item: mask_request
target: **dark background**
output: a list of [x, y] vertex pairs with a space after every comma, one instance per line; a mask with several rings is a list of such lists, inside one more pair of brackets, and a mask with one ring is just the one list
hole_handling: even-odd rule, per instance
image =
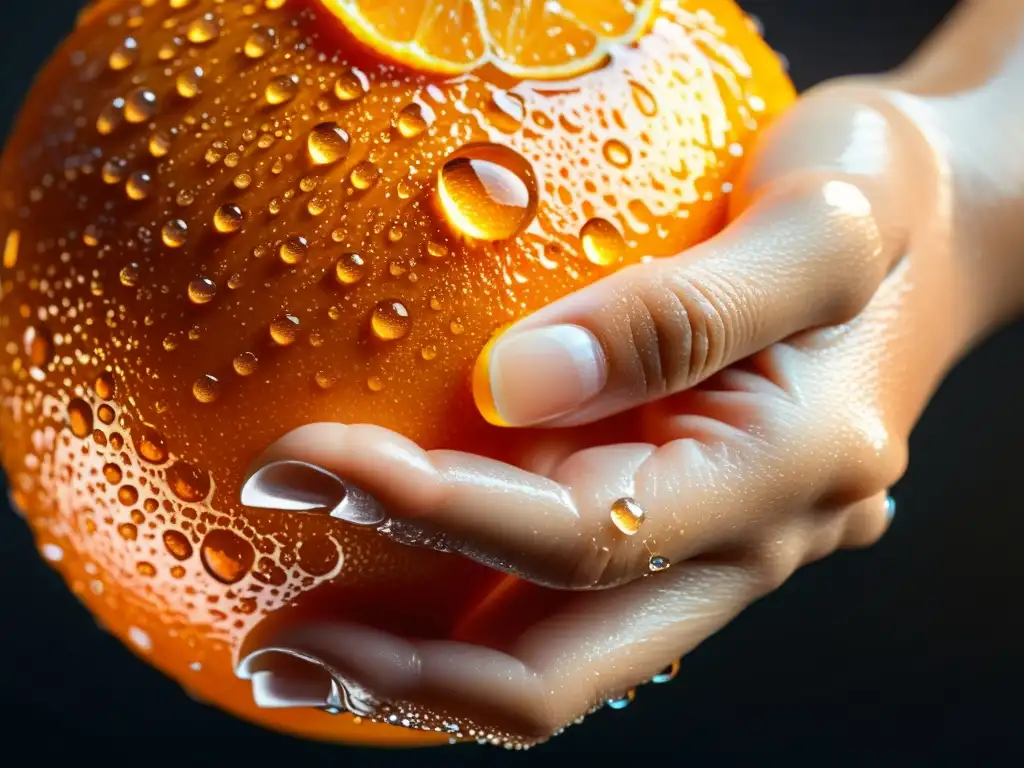
[[[37, 555], [25, 525], [5, 508], [0, 516], [0, 762], [10, 765], [62, 759], [148, 767], [170, 763], [227, 766], [286, 764], [299, 766], [444, 765], [516, 762], [526, 765], [599, 753], [647, 766], [733, 764], [1024, 764], [1024, 626], [1018, 589], [1024, 582], [1024, 523], [1017, 495], [1024, 454], [1024, 399], [1020, 385], [1024, 328], [1017, 326], [985, 345], [950, 376], [913, 436], [910, 472], [897, 488], [898, 512], [891, 534], [871, 551], [841, 554], [806, 570], [687, 658], [673, 685], [643, 689], [636, 702], [623, 712], [604, 712], [533, 753], [512, 756], [483, 746], [391, 753], [303, 742], [257, 729], [194, 701], [103, 633]], [[886, 69], [902, 61], [951, 8], [953, 0], [750, 0], [744, 4], [764, 21], [769, 41], [786, 55], [801, 89], [835, 75]], [[6, 130], [38, 67], [70, 27], [80, 0], [0, 0], [0, 64], [0, 130]]]

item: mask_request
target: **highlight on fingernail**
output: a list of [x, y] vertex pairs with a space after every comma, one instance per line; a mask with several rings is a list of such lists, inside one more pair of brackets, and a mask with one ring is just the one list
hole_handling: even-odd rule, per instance
[[241, 504], [250, 507], [283, 511], [310, 512], [321, 512], [350, 523], [367, 526], [378, 525], [385, 520], [385, 512], [381, 504], [371, 495], [352, 483], [346, 482], [328, 470], [307, 462], [295, 460], [278, 460], [262, 466], [247, 479], [241, 491]]

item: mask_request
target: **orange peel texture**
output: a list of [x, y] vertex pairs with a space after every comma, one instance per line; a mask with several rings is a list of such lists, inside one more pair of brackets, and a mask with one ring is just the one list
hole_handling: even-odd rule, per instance
[[[578, 67], [562, 39], [547, 49], [542, 28], [519, 27], [519, 37], [459, 59], [423, 43], [435, 62], [391, 54], [400, 48], [346, 26], [343, 8], [375, 5], [323, 0], [101, 0], [82, 13], [80, 24], [39, 77], [6, 146], [0, 169], [0, 430], [13, 501], [32, 528], [41, 552], [103, 625], [197, 696], [252, 721], [307, 737], [393, 745], [447, 741], [448, 734], [425, 714], [407, 728], [311, 711], [260, 711], [233, 672], [233, 656], [258, 622], [320, 609], [422, 636], [445, 637], [501, 583], [501, 576], [459, 558], [393, 543], [376, 533], [321, 516], [245, 509], [238, 500], [248, 462], [281, 434], [312, 421], [375, 422], [429, 446], [493, 452], [502, 439], [474, 408], [470, 382], [474, 360], [496, 329], [627, 264], [676, 253], [723, 227], [730, 180], [758, 131], [795, 98], [777, 58], [732, 0], [660, 0], [634, 42], [621, 43], [633, 23], [621, 1], [562, 3], [611, 22], [597, 62], [580, 42]], [[523, 80], [515, 66], [570, 74], [572, 78]], [[425, 0], [395, 1], [379, 7], [425, 7]], [[458, 76], [434, 73], [446, 59]]]

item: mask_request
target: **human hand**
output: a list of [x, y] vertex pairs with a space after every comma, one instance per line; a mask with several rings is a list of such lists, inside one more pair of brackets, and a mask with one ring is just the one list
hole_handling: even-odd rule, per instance
[[[861, 547], [878, 540], [889, 523], [888, 489], [905, 470], [907, 435], [945, 370], [981, 330], [985, 301], [968, 290], [945, 176], [948, 162], [930, 126], [914, 119], [916, 99], [890, 89], [885, 79], [836, 82], [809, 95], [769, 132], [734, 193], [737, 218], [721, 235], [676, 257], [629, 268], [542, 310], [504, 334], [487, 350], [474, 378], [478, 400], [491, 421], [532, 428], [512, 430], [499, 458], [420, 448], [399, 435], [368, 425], [314, 424], [286, 435], [258, 460], [242, 495], [245, 505], [298, 510], [324, 507], [353, 523], [371, 524], [409, 544], [436, 544], [519, 577], [506, 593], [476, 613], [447, 641], [400, 638], [372, 628], [330, 622], [276, 627], [246, 648], [238, 674], [253, 679], [257, 698], [278, 705], [323, 703], [324, 679], [281, 663], [280, 651], [311, 661], [355, 685], [369, 701], [397, 702], [442, 712], [450, 719], [537, 740], [658, 673], [803, 566], [842, 547]], [[611, 512], [625, 497], [644, 516], [634, 534], [613, 524]]]

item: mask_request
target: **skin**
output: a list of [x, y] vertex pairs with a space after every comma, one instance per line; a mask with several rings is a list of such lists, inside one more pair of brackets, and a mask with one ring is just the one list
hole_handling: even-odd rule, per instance
[[[534, 740], [545, 738], [589, 709], [650, 678], [807, 564], [842, 548], [870, 546], [888, 527], [887, 492], [907, 467], [907, 437], [945, 373], [990, 332], [1019, 316], [1024, 305], [1024, 195], [1019, 88], [1024, 79], [1024, 5], [998, 0], [967, 2], [905, 66], [887, 75], [844, 79], [817, 88], [766, 133], [735, 191], [735, 221], [719, 236], [676, 257], [626, 269], [536, 313], [497, 338], [478, 365], [476, 400], [489, 420], [509, 425], [510, 462], [450, 451], [425, 451], [396, 433], [366, 425], [316, 424], [293, 431], [271, 446], [249, 473], [283, 461], [307, 462], [373, 495], [408, 540], [441, 533], [456, 552], [524, 579], [467, 619], [451, 641], [422, 641], [326, 619], [270, 627], [248, 643], [238, 673], [298, 705], [322, 696], [325, 667], [357, 683], [378, 699], [428, 706]], [[550, 342], [551, 328], [566, 325], [594, 344], [600, 358], [580, 374]], [[633, 496], [647, 513], [639, 534], [626, 537], [608, 522], [613, 501]], [[664, 556], [672, 568], [651, 574], [650, 555]]]

